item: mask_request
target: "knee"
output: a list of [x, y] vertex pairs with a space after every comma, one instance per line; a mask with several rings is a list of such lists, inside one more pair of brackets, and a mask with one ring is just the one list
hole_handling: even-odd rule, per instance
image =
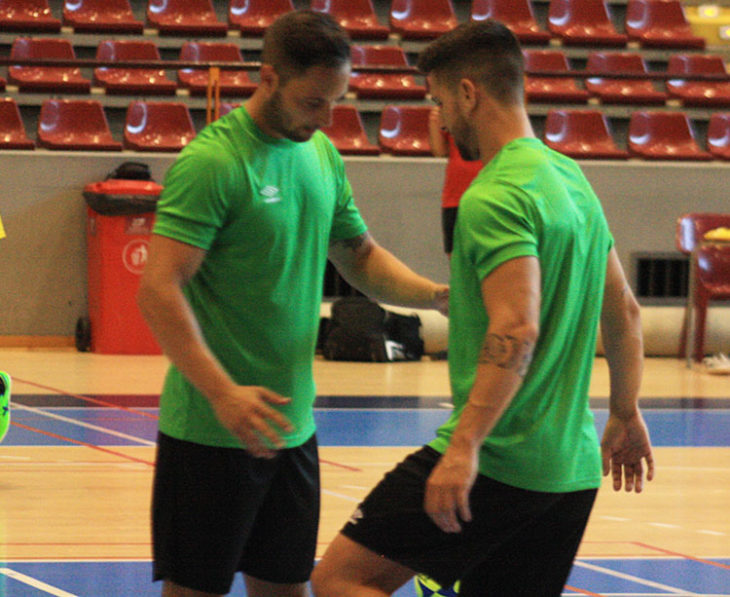
[[332, 574], [328, 574], [323, 565], [317, 565], [314, 570], [311, 577], [311, 584], [313, 593], [315, 597], [334, 597], [338, 594], [335, 589], [336, 582]]

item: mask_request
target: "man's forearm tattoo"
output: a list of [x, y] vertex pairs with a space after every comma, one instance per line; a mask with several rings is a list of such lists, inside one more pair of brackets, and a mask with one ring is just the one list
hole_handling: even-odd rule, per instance
[[365, 243], [368, 237], [368, 233], [367, 232], [360, 235], [340, 241], [342, 245], [351, 250], [355, 251]]
[[479, 362], [485, 364], [489, 363], [494, 364], [504, 369], [512, 370], [521, 377], [525, 375], [532, 359], [534, 345], [530, 342], [526, 341], [521, 341], [513, 336], [488, 333], [479, 356]]

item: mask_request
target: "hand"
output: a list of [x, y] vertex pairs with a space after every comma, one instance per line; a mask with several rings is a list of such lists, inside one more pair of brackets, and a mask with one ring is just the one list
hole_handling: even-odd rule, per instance
[[256, 457], [272, 458], [278, 449], [284, 446], [279, 430], [292, 431], [292, 424], [280, 413], [268, 404], [283, 405], [291, 400], [265, 388], [257, 386], [235, 386], [233, 391], [220, 396], [212, 403], [216, 414], [221, 423], [239, 439], [243, 442], [249, 452]]
[[427, 514], [442, 531], [449, 533], [460, 532], [462, 528], [459, 519], [466, 522], [472, 519], [469, 503], [469, 496], [477, 475], [478, 450], [464, 449], [455, 449], [451, 445], [433, 470], [427, 482], [424, 500], [424, 508]]
[[438, 285], [434, 293], [433, 302], [433, 308], [439, 311], [444, 316], [448, 317], [449, 309], [449, 287], [445, 285]]
[[614, 415], [610, 415], [601, 442], [601, 446], [604, 476], [612, 472], [613, 484], [613, 489], [618, 492], [622, 486], [622, 480], [626, 491], [639, 493], [643, 490], [644, 469], [642, 460], [646, 461], [647, 468], [646, 477], [647, 481], [651, 481], [654, 476], [654, 464], [648, 431], [639, 410], [634, 415], [627, 419]]

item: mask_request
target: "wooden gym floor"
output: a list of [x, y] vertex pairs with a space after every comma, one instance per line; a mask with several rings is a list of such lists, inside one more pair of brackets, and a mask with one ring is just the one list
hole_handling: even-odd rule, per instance
[[[13, 375], [13, 426], [0, 448], [0, 595], [11, 597], [46, 595], [105, 597], [160, 595], [150, 579], [149, 503], [158, 396], [167, 364], [163, 356], [110, 356], [64, 350], [28, 350], [0, 349], [0, 368]], [[711, 376], [676, 359], [647, 359], [641, 402], [656, 448], [657, 476], [641, 495], [614, 493], [607, 484], [602, 489], [564, 595], [642, 596], [647, 595], [730, 595], [730, 376]], [[318, 386], [317, 416], [322, 463], [323, 495], [319, 556], [368, 489], [405, 454], [432, 437], [434, 429], [448, 414], [449, 390], [445, 361], [381, 364], [335, 363], [317, 360], [315, 370]], [[590, 395], [599, 429], [605, 421], [609, 380], [604, 359], [597, 359]], [[396, 593], [400, 597], [415, 595], [409, 584]], [[239, 578], [232, 594], [245, 595]]]

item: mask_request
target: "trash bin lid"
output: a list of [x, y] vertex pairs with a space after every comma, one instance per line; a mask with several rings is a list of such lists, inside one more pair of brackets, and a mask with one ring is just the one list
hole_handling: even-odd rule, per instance
[[113, 195], [121, 194], [122, 195], [159, 195], [163, 189], [163, 186], [152, 181], [121, 179], [110, 179], [103, 181], [90, 183], [84, 186], [84, 191], [93, 193]]
[[88, 206], [101, 215], [128, 215], [155, 212], [156, 204], [163, 187], [152, 181], [121, 179], [110, 179], [104, 181], [86, 184], [84, 188], [83, 195]]

